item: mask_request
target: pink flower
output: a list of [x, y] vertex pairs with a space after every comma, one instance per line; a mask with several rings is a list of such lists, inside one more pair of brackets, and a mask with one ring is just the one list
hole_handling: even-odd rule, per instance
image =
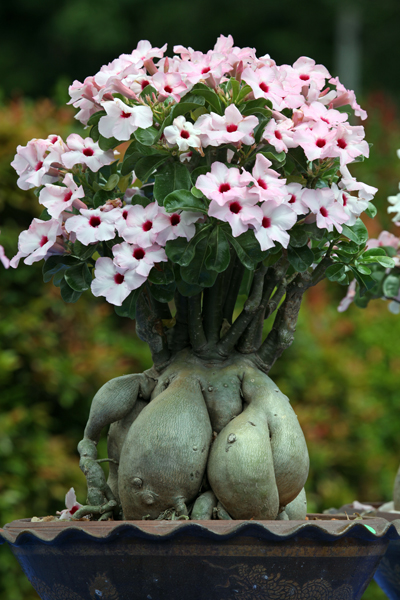
[[184, 237], [189, 241], [194, 236], [196, 231], [195, 224], [197, 222], [202, 218], [202, 214], [188, 211], [179, 211], [171, 214], [167, 213], [163, 207], [161, 207], [154, 221], [154, 229], [157, 234], [156, 241], [163, 246], [165, 246], [166, 242], [180, 237]]
[[287, 230], [291, 229], [296, 222], [297, 218], [296, 214], [292, 209], [285, 205], [279, 204], [271, 200], [262, 203], [261, 208], [263, 215], [261, 221], [256, 224], [255, 229], [255, 236], [259, 243], [263, 251], [275, 246], [274, 241], [278, 241], [285, 248], [287, 248], [290, 240]]
[[101, 257], [97, 259], [95, 267], [95, 277], [91, 284], [91, 290], [94, 296], [105, 296], [106, 300], [110, 303], [117, 306], [121, 306], [123, 302], [128, 296], [133, 289], [137, 289], [146, 281], [146, 277], [141, 276], [134, 270], [130, 270], [119, 267], [108, 257]]
[[329, 129], [329, 127], [324, 122], [319, 121], [312, 128], [302, 129], [296, 131], [293, 137], [293, 141], [302, 147], [309, 161], [312, 161], [316, 159], [322, 159], [333, 156], [335, 131]]
[[187, 82], [188, 81], [192, 86], [200, 81], [206, 82], [211, 76], [215, 83], [219, 84], [223, 74], [231, 68], [231, 67], [224, 54], [210, 51], [206, 55], [201, 52], [189, 51], [182, 47], [175, 47], [174, 51], [178, 48], [181, 50], [184, 57], [179, 66], [179, 71]]
[[162, 248], [157, 244], [144, 248], [136, 244], [129, 244], [125, 242], [115, 245], [113, 248], [114, 262], [118, 267], [134, 271], [143, 278], [143, 277], [147, 278], [155, 263], [164, 262], [168, 261], [164, 248]]
[[253, 181], [254, 184], [248, 191], [250, 195], [255, 194], [257, 198], [261, 201], [272, 199], [278, 202], [282, 200], [286, 192], [285, 187], [286, 179], [280, 178], [280, 174], [269, 168], [272, 163], [266, 157], [261, 154], [258, 154], [252, 171]]
[[296, 145], [293, 141], [294, 130], [292, 130], [294, 124], [291, 119], [285, 119], [278, 122], [273, 119], [271, 119], [268, 123], [263, 133], [263, 139], [273, 146], [274, 146], [277, 152], [283, 152], [287, 153], [289, 148], [295, 147]]
[[256, 206], [257, 200], [257, 196], [251, 197], [250, 196], [244, 197], [239, 196], [227, 202], [222, 206], [218, 204], [215, 200], [211, 201], [208, 212], [209, 215], [230, 224], [233, 236], [236, 237], [248, 230], [251, 225], [256, 226], [262, 219], [263, 214], [261, 208]]
[[333, 127], [348, 120], [348, 115], [345, 113], [340, 113], [339, 111], [332, 109], [327, 109], [321, 102], [315, 101], [310, 104], [303, 104], [298, 110], [303, 113], [305, 120], [312, 120], [317, 122], [321, 120], [331, 127]]
[[368, 185], [358, 181], [353, 177], [351, 175], [346, 165], [342, 165], [340, 168], [342, 178], [339, 184], [339, 187], [343, 188], [350, 192], [353, 191], [357, 191], [360, 198], [366, 200], [371, 201], [378, 190], [377, 188]]
[[173, 98], [177, 102], [179, 102], [182, 96], [188, 91], [188, 87], [183, 81], [179, 73], [165, 73], [157, 72], [153, 77], [153, 85], [157, 90], [160, 94], [161, 98], [165, 98], [169, 97]]
[[88, 166], [91, 171], [96, 172], [102, 167], [110, 164], [115, 161], [114, 151], [110, 150], [106, 152], [100, 149], [98, 143], [93, 141], [90, 137], [83, 139], [79, 134], [71, 134], [67, 139], [67, 144], [69, 151], [62, 155], [61, 159], [64, 165], [70, 170], [75, 164], [82, 164]]
[[350, 219], [341, 205], [335, 201], [335, 196], [334, 191], [329, 188], [324, 188], [320, 189], [306, 189], [302, 196], [302, 201], [316, 216], [317, 227], [328, 230], [329, 232], [333, 231], [334, 226], [340, 234], [342, 232], [342, 228], [341, 224], [346, 222]]
[[312, 80], [320, 90], [324, 87], [326, 79], [330, 77], [328, 70], [322, 65], [316, 65], [315, 61], [307, 57], [300, 57], [293, 65], [293, 70], [290, 75], [293, 79], [293, 85], [297, 84], [302, 87], [311, 85], [310, 84]]
[[5, 252], [4, 248], [1, 244], [0, 247], [0, 262], [3, 264], [4, 268], [8, 269], [10, 265], [10, 261], [6, 255]]
[[143, 64], [144, 61], [153, 58], [162, 58], [164, 53], [167, 48], [167, 43], [162, 48], [152, 47], [151, 43], [147, 40], [142, 40], [138, 42], [136, 49], [132, 51], [130, 55], [123, 54], [120, 58], [129, 59], [133, 62], [137, 64]]
[[251, 175], [245, 171], [242, 175], [238, 168], [229, 168], [225, 165], [217, 161], [211, 164], [211, 172], [204, 175], [200, 175], [196, 181], [196, 188], [200, 190], [208, 199], [213, 200], [222, 206], [227, 202], [238, 197], [243, 196], [247, 192], [246, 187], [252, 180]]
[[381, 231], [377, 239], [368, 239], [366, 247], [368, 249], [385, 246], [389, 246], [395, 248], [396, 250], [399, 249], [400, 243], [400, 239], [391, 233], [386, 231]]
[[343, 312], [347, 310], [350, 305], [353, 301], [356, 295], [356, 280], [354, 279], [350, 284], [348, 288], [346, 296], [343, 298], [337, 308], [338, 312]]
[[26, 190], [39, 186], [47, 180], [49, 182], [58, 180], [58, 171], [53, 177], [49, 176], [45, 177], [51, 167], [51, 161], [47, 160], [48, 151], [52, 144], [51, 140], [34, 139], [29, 141], [25, 147], [18, 145], [17, 152], [11, 165], [16, 171], [19, 176], [17, 184], [21, 189]]
[[18, 266], [20, 259], [26, 257], [24, 263], [30, 265], [46, 257], [52, 253], [64, 253], [64, 248], [58, 242], [57, 238], [62, 232], [61, 224], [58, 220], [52, 219], [47, 221], [43, 221], [37, 218], [34, 218], [28, 230], [23, 231], [19, 236], [18, 245], [18, 253], [10, 260], [10, 267], [15, 268]]
[[202, 143], [205, 147], [209, 145], [216, 146], [226, 143], [236, 143], [241, 142], [247, 145], [254, 145], [254, 136], [253, 132], [259, 122], [257, 117], [253, 116], [243, 117], [235, 105], [231, 104], [226, 109], [223, 117], [212, 112], [208, 115], [201, 115], [196, 122], [196, 127], [202, 132]]
[[101, 106], [96, 102], [95, 97], [98, 93], [101, 87], [95, 83], [94, 77], [87, 77], [83, 83], [75, 80], [68, 90], [71, 97], [71, 100], [67, 103], [72, 105], [76, 108], [80, 109], [75, 118], [85, 125], [86, 125], [91, 116], [100, 110], [101, 110]]
[[63, 181], [63, 186], [58, 186], [50, 184], [45, 184], [39, 195], [39, 203], [45, 206], [49, 215], [57, 219], [59, 218], [62, 212], [71, 208], [74, 207], [78, 209], [88, 207], [79, 199], [84, 197], [83, 187], [76, 185], [71, 174], [67, 173]]
[[96, 209], [81, 209], [81, 214], [70, 217], [65, 224], [66, 231], [70, 233], [74, 233], [76, 237], [82, 244], [87, 245], [100, 241], [112, 240], [115, 236], [115, 216], [114, 211], [104, 212], [99, 208]]
[[368, 208], [368, 201], [360, 199], [337, 187], [335, 183], [332, 184], [332, 189], [338, 202], [342, 205], [344, 211], [348, 216], [349, 218], [345, 225], [351, 226], [355, 224], [356, 220], [360, 215], [364, 211]]
[[332, 102], [331, 107], [339, 107], [348, 104], [352, 107], [354, 111], [356, 116], [358, 116], [363, 120], [367, 119], [367, 114], [365, 110], [363, 110], [357, 102], [354, 91], [346, 89], [340, 82], [338, 78], [330, 78], [329, 83], [336, 85], [338, 94], [336, 98]]
[[332, 156], [339, 156], [341, 165], [347, 164], [353, 161], [358, 156], [363, 155], [367, 157], [369, 156], [369, 145], [364, 139], [364, 128], [361, 126], [357, 126], [353, 127], [349, 126], [339, 125], [339, 126], [336, 132], [334, 149], [332, 151]]
[[289, 205], [292, 210], [298, 215], [306, 215], [309, 211], [308, 207], [302, 202], [302, 196], [306, 189], [301, 184], [293, 182], [294, 183], [287, 184], [285, 190], [288, 195], [285, 199], [285, 203]]
[[280, 110], [285, 107], [283, 100], [285, 93], [281, 83], [279, 80], [279, 73], [276, 67], [263, 67], [254, 71], [253, 69], [247, 68], [243, 71], [242, 78], [252, 89], [256, 99], [261, 98], [271, 100], [274, 110]]
[[77, 502], [74, 488], [70, 488], [65, 497], [65, 502], [66, 508], [61, 511], [57, 511], [56, 514], [60, 515], [59, 520], [70, 520], [73, 516], [82, 506], [81, 504]]
[[149, 106], [129, 106], [117, 98], [112, 101], [103, 102], [102, 105], [108, 115], [100, 118], [99, 125], [99, 130], [100, 134], [107, 138], [113, 137], [119, 140], [129, 140], [132, 133], [139, 128], [146, 129], [153, 124], [153, 115]]
[[154, 202], [145, 207], [138, 205], [132, 205], [122, 210], [123, 221], [119, 220], [117, 224], [119, 234], [129, 243], [137, 244], [145, 248], [152, 246], [156, 239], [157, 234], [153, 226], [154, 221], [159, 209], [158, 203]]
[[164, 129], [164, 134], [168, 144], [172, 146], [177, 144], [180, 151], [187, 151], [190, 147], [199, 148], [201, 145], [200, 136], [201, 130], [190, 122], [185, 120], [185, 117], [181, 115], [174, 119], [172, 125], [168, 126]]

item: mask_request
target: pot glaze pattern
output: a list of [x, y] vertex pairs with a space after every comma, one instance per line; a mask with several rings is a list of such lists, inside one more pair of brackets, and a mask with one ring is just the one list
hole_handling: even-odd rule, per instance
[[31, 523], [27, 520], [10, 523], [0, 534], [8, 543], [42, 600], [164, 600], [349, 600], [360, 600], [390, 540], [398, 540], [400, 528], [382, 519], [375, 518], [361, 521], [334, 520], [288, 521], [193, 521], [69, 522]]

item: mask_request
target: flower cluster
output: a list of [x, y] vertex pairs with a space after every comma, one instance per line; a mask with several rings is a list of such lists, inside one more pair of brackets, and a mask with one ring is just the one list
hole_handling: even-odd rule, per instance
[[[349, 125], [348, 114], [337, 109], [348, 104], [362, 120], [366, 117], [351, 91], [345, 89], [323, 66], [304, 56], [291, 65], [278, 66], [268, 55], [258, 58], [254, 49], [236, 47], [231, 36], [220, 36], [213, 49], [206, 54], [176, 45], [174, 57], [164, 57], [166, 46], [155, 48], [143, 40], [131, 54], [123, 54], [82, 83], [75, 80], [69, 90], [73, 106], [79, 110], [76, 118], [91, 129], [87, 138], [72, 133], [65, 142], [55, 134], [44, 140], [33, 139], [24, 147], [19, 146], [13, 163], [21, 189], [35, 188], [44, 213], [19, 238], [18, 252], [10, 261], [15, 268], [22, 257], [27, 265], [44, 258], [48, 274], [59, 272], [57, 281], [66, 300], [73, 298], [90, 285], [93, 293], [120, 307], [132, 292], [149, 282], [156, 296], [182, 281], [187, 285], [204, 285], [200, 267], [218, 273], [227, 268], [225, 247], [233, 248], [246, 267], [253, 268], [271, 252], [287, 252], [294, 269], [318, 263], [333, 237], [347, 236], [362, 212], [369, 209], [376, 189], [354, 180], [347, 166], [369, 155], [362, 125]], [[131, 142], [122, 159], [116, 148], [120, 142]], [[322, 233], [314, 235], [319, 251], [313, 251], [312, 227]], [[257, 250], [245, 252], [246, 243]], [[292, 257], [301, 254], [303, 263]]]

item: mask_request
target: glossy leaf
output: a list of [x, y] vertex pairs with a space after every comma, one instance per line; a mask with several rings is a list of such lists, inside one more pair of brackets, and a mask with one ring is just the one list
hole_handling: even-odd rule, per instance
[[136, 315], [136, 304], [142, 288], [141, 287], [132, 291], [129, 295], [123, 302], [121, 306], [114, 306], [115, 311], [118, 316], [127, 317], [131, 319], [135, 319]]
[[186, 166], [179, 162], [173, 162], [166, 165], [155, 177], [154, 192], [154, 197], [161, 206], [167, 196], [174, 191], [183, 189], [186, 190], [190, 190], [192, 185], [190, 174]]
[[165, 263], [160, 263], [154, 266], [150, 272], [148, 278], [149, 281], [155, 284], [164, 285], [168, 285], [174, 281], [174, 272], [170, 264], [163, 262]]
[[45, 282], [50, 281], [53, 276], [59, 271], [72, 266], [80, 264], [79, 258], [74, 257], [70, 255], [62, 256], [64, 255], [53, 255], [48, 258], [44, 263], [42, 268], [43, 278]]
[[104, 205], [110, 197], [110, 193], [103, 189], [101, 189], [95, 193], [93, 197], [93, 204], [94, 208], [99, 208], [99, 207]]
[[142, 158], [136, 163], [135, 168], [135, 173], [138, 178], [141, 182], [145, 183], [148, 179], [154, 172], [160, 166], [168, 159], [168, 156], [156, 154], [158, 155], [146, 156]]
[[343, 227], [342, 234], [343, 235], [358, 244], [364, 244], [368, 239], [368, 232], [366, 227], [362, 221], [358, 218], [355, 224], [350, 227], [344, 224], [341, 226]]
[[119, 175], [117, 174], [112, 174], [109, 178], [107, 182], [104, 186], [103, 189], [107, 191], [111, 191], [115, 189], [119, 182]]
[[80, 297], [82, 292], [79, 292], [72, 289], [66, 281], [64, 277], [60, 283], [60, 286], [61, 296], [64, 301], [68, 303], [75, 303]]
[[154, 144], [159, 139], [160, 135], [160, 131], [154, 127], [150, 127], [145, 129], [138, 128], [134, 133], [135, 139], [140, 143], [146, 146], [150, 146]]
[[122, 141], [115, 139], [117, 138], [110, 137], [112, 138], [107, 138], [103, 137], [100, 133], [98, 141], [99, 146], [103, 151], [107, 151], [115, 148], [122, 143], [120, 142]]
[[166, 285], [151, 285], [150, 288], [151, 293], [156, 300], [163, 303], [167, 303], [173, 300], [176, 288], [176, 283], [174, 281]]
[[220, 115], [222, 115], [224, 112], [221, 102], [217, 94], [210, 88], [204, 84], [198, 83], [193, 87], [191, 91], [191, 95], [202, 96], [208, 104], [209, 104], [213, 111]]
[[82, 292], [89, 289], [92, 280], [92, 276], [88, 267], [86, 263], [82, 262], [81, 264], [71, 267], [65, 273], [64, 277], [66, 281], [70, 288], [77, 292]]
[[206, 259], [206, 267], [219, 273], [225, 271], [229, 265], [230, 261], [230, 246], [228, 241], [222, 230], [219, 226], [216, 226], [212, 232], [208, 240], [210, 252]]
[[294, 248], [302, 247], [303, 246], [307, 244], [309, 237], [308, 233], [305, 231], [303, 227], [294, 227], [290, 232], [290, 245]]
[[174, 212], [180, 210], [196, 212], [201, 212], [208, 215], [208, 208], [203, 200], [192, 195], [189, 191], [185, 190], [179, 190], [169, 194], [164, 200], [164, 206], [167, 212]]
[[194, 256], [197, 244], [210, 234], [211, 230], [211, 225], [207, 225], [197, 232], [193, 238], [188, 242], [185, 238], [181, 237], [174, 240], [167, 241], [165, 250], [168, 257], [172, 262], [182, 266], [186, 266], [190, 263]]
[[400, 276], [398, 275], [389, 274], [383, 281], [383, 292], [386, 297], [395, 297], [398, 295], [400, 287]]
[[330, 281], [334, 281], [339, 282], [343, 280], [346, 275], [346, 269], [344, 264], [339, 263], [335, 263], [327, 268], [326, 272], [326, 276]]
[[299, 247], [294, 248], [289, 245], [287, 252], [288, 259], [290, 263], [297, 272], [304, 272], [311, 266], [314, 261], [314, 255], [311, 249], [306, 245]]
[[97, 244], [91, 244], [87, 246], [82, 244], [80, 241], [76, 240], [72, 247], [72, 251], [74, 256], [79, 257], [80, 260], [85, 261], [91, 257], [95, 252], [97, 248]]
[[208, 242], [208, 236], [204, 238], [197, 244], [195, 254], [189, 265], [181, 268], [180, 273], [183, 280], [190, 284], [205, 287], [211, 287], [215, 282], [218, 272], [208, 269], [206, 265], [206, 259], [210, 250]]

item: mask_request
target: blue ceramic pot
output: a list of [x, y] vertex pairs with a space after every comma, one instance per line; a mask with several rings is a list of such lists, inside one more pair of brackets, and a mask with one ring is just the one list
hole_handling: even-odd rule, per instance
[[307, 521], [197, 521], [53, 522], [31, 523], [29, 519], [15, 521], [0, 530], [0, 541], [7, 541], [31, 583], [43, 600], [312, 600], [358, 600], [362, 596], [391, 540], [399, 540], [400, 527], [378, 518], [359, 520], [335, 520], [320, 514], [317, 520], [311, 515]]

